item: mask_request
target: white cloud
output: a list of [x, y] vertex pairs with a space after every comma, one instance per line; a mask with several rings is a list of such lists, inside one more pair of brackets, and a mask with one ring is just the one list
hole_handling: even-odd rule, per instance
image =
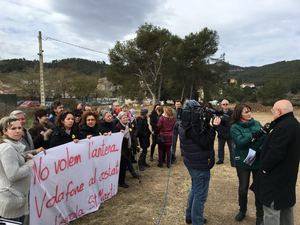
[[[0, 58], [20, 58], [37, 59], [38, 44], [37, 39], [37, 34], [40, 29], [44, 36], [48, 36], [100, 51], [107, 52], [117, 40], [127, 40], [134, 37], [138, 26], [145, 22], [149, 22], [167, 28], [172, 32], [183, 37], [191, 32], [196, 32], [205, 27], [217, 30], [220, 37], [219, 55], [225, 51], [227, 61], [233, 64], [246, 66], [255, 65], [261, 65], [282, 60], [300, 59], [300, 16], [299, 12], [300, 0], [213, 0], [209, 1], [203, 0], [191, 0], [187, 1], [175, 0], [168, 0], [163, 3], [156, 0], [141, 0], [123, 1], [119, 0], [103, 1], [96, 1], [62, 0], [58, 1], [44, 0], [14, 1], [0, 0]], [[43, 42], [46, 61], [70, 57], [80, 57], [95, 60], [107, 60], [107, 56], [87, 51], [63, 44], [47, 40]]]

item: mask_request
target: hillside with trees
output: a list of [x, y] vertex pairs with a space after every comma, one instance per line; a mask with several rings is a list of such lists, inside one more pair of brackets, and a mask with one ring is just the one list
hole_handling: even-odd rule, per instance
[[[212, 58], [218, 50], [219, 37], [216, 31], [205, 28], [198, 32], [187, 34], [183, 39], [173, 34], [167, 29], [146, 23], [137, 29], [135, 38], [122, 42], [118, 40], [109, 53], [110, 64], [100, 61], [92, 61], [84, 59], [72, 58], [52, 61], [44, 64], [46, 98], [60, 98], [73, 97], [85, 100], [96, 97], [119, 96], [141, 100], [147, 97], [152, 98], [154, 102], [160, 100], [193, 98], [197, 99], [199, 96], [205, 100], [227, 98], [232, 101], [238, 102], [243, 101], [261, 102], [269, 104], [279, 98], [289, 97], [299, 102], [300, 84], [300, 60], [278, 62], [258, 67], [242, 67], [229, 64], [225, 62], [225, 53], [218, 58]], [[0, 60], [0, 87], [2, 92], [12, 92], [23, 98], [39, 99], [39, 64], [37, 60], [32, 61], [24, 59]], [[117, 88], [111, 88], [109, 93], [99, 90], [99, 81], [102, 82], [104, 77]], [[240, 88], [241, 83], [250, 82], [255, 84], [256, 88]], [[235, 85], [230, 85], [226, 82], [229, 78], [234, 78], [239, 82]]]
[[[98, 79], [104, 76], [104, 73], [108, 65], [102, 61], [99, 62], [82, 59], [70, 58], [72, 59], [55, 60], [49, 63], [44, 63], [45, 88], [46, 96], [49, 98], [63, 98], [71, 96], [74, 96], [79, 99], [86, 99], [90, 97], [97, 97], [102, 95], [96, 89], [98, 83]], [[6, 92], [15, 93], [20, 97], [32, 99], [38, 99], [40, 95], [39, 82], [39, 61], [32, 61], [24, 59], [10, 59], [0, 61], [0, 80], [2, 84], [5, 84]]]
[[300, 105], [300, 60], [294, 60], [292, 61], [283, 61], [258, 67], [241, 67], [237, 66], [229, 65], [229, 70], [226, 76], [228, 78], [236, 78], [239, 84], [244, 83], [253, 83], [256, 85], [256, 89], [246, 88], [242, 89], [239, 87], [226, 88], [228, 89], [232, 89], [228, 92], [234, 92], [237, 99], [233, 99], [235, 100], [260, 101], [267, 104], [271, 104], [271, 103], [278, 99], [287, 97], [291, 99], [296, 104]]
[[258, 85], [263, 85], [265, 82], [276, 79], [291, 80], [294, 82], [298, 82], [298, 87], [300, 87], [300, 60], [295, 60], [291, 61], [283, 61], [258, 67], [244, 67], [230, 66], [229, 76], [234, 77], [242, 82], [252, 82]]

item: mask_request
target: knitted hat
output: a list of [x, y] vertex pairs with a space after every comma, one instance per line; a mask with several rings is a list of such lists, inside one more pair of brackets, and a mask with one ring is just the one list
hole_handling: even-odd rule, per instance
[[99, 114], [100, 119], [103, 119], [107, 113], [110, 113], [110, 111], [105, 109], [103, 110], [101, 110], [100, 116]]
[[132, 109], [129, 110], [129, 111], [133, 117], [134, 116], [136, 115], [136, 110], [132, 108]]
[[121, 111], [121, 113], [120, 111], [117, 117], [120, 121], [121, 119], [125, 114], [127, 117], [127, 112], [125, 112]]

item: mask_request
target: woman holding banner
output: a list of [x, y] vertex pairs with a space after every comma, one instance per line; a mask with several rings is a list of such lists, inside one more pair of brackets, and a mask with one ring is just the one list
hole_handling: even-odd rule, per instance
[[23, 223], [25, 215], [28, 215], [29, 211], [28, 206], [28, 196], [30, 185], [30, 180], [31, 168], [33, 164], [32, 157], [30, 154], [24, 155], [25, 146], [19, 141], [22, 139], [23, 129], [19, 120], [13, 117], [5, 117], [0, 120], [0, 133], [2, 140], [0, 146], [0, 217], [17, 221]]
[[111, 113], [107, 110], [102, 110], [101, 113], [101, 118], [99, 122], [99, 129], [101, 134], [104, 135], [108, 135], [112, 133], [117, 132], [116, 130], [115, 125], [113, 121], [113, 117]]
[[80, 135], [79, 135], [81, 139], [90, 138], [94, 136], [99, 136], [100, 134], [99, 125], [98, 127], [97, 120], [97, 114], [96, 116], [94, 112], [85, 112], [82, 117], [82, 120], [80, 128]]
[[72, 112], [67, 111], [62, 113], [61, 113], [57, 119], [56, 124], [57, 125], [54, 129], [53, 133], [50, 139], [50, 147], [54, 147], [60, 145], [73, 141], [77, 144], [79, 136], [77, 132], [75, 132], [73, 127], [74, 123], [74, 116]]

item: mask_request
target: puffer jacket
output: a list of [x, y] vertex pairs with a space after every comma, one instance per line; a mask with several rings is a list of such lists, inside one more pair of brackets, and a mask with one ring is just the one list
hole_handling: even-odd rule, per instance
[[185, 166], [194, 169], [202, 170], [206, 171], [211, 169], [214, 165], [215, 161], [215, 155], [213, 146], [215, 135], [215, 131], [211, 126], [200, 138], [207, 144], [201, 145], [196, 142], [194, 138], [188, 136], [185, 130], [179, 121], [178, 126], [174, 126], [174, 132], [178, 132], [179, 137], [180, 141], [180, 146], [183, 156]]
[[[231, 125], [230, 134], [232, 139], [234, 143], [234, 151], [235, 163], [236, 167], [240, 167], [246, 169], [253, 169], [255, 170], [259, 169], [259, 160], [261, 148], [262, 145], [265, 137], [263, 136], [253, 142], [253, 134], [259, 131], [261, 127], [262, 127], [260, 123], [252, 118], [250, 121], [244, 122], [240, 121]], [[247, 156], [249, 151], [249, 147], [250, 148], [256, 151], [256, 158], [254, 162], [251, 166], [243, 162]]]

